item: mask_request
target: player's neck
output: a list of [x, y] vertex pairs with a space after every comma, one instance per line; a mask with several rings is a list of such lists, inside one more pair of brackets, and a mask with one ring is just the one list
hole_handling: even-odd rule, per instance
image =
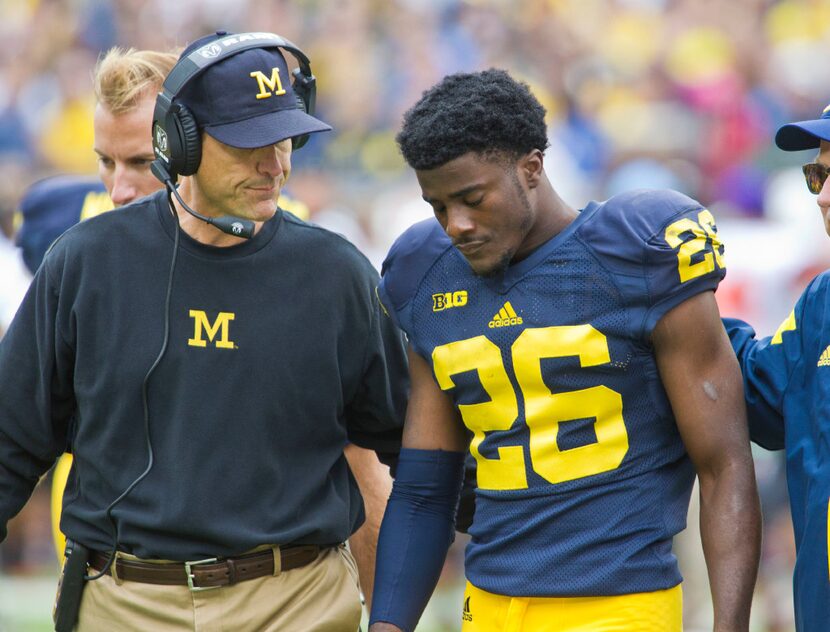
[[526, 252], [525, 256], [563, 231], [578, 216], [578, 212], [564, 202], [549, 184], [541, 190], [538, 202], [539, 206], [535, 222], [525, 246]]
[[544, 213], [550, 233], [549, 238], [550, 238], [560, 233], [578, 217], [579, 213], [563, 201], [554, 190], [551, 189], [551, 201], [548, 210]]

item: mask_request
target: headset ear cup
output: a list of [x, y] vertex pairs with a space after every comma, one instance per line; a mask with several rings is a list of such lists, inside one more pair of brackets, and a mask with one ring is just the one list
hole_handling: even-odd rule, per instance
[[309, 75], [304, 75], [300, 68], [295, 68], [292, 73], [293, 78], [292, 85], [297, 103], [297, 108], [302, 110], [308, 114], [313, 115], [313, 111], [309, 99], [309, 90], [314, 84], [313, 74], [309, 80]]
[[193, 175], [198, 169], [201, 158], [201, 137], [197, 123], [194, 117], [187, 107], [178, 103], [175, 111], [170, 113], [166, 127], [170, 136], [170, 148], [171, 170], [180, 175], [185, 176]]
[[[313, 92], [315, 88], [315, 80], [314, 76], [310, 74], [310, 68], [306, 68], [309, 74], [304, 74], [300, 68], [295, 68], [292, 73], [293, 77], [292, 87], [295, 94], [297, 108], [310, 115], [314, 114], [314, 97]], [[302, 147], [308, 142], [310, 135], [304, 135], [292, 138], [292, 150], [296, 150]]]
[[[309, 138], [309, 134], [304, 135], [292, 138], [292, 151], [300, 148], [308, 142]], [[303, 111], [307, 111], [307, 103], [303, 97], [301, 96], [299, 92], [295, 92], [295, 96], [297, 103], [297, 108]]]
[[307, 106], [306, 102], [301, 95], [295, 92], [296, 105], [297, 109], [299, 109], [307, 113]]

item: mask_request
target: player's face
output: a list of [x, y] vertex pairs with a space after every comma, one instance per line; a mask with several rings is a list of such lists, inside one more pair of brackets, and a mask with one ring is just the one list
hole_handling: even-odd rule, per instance
[[[471, 152], [433, 169], [416, 171], [423, 197], [432, 207], [437, 219], [458, 250], [463, 254], [476, 274], [480, 276], [490, 276], [500, 273], [513, 261], [521, 259], [537, 245], [535, 238], [536, 212], [528, 196], [529, 191], [526, 162], [533, 153], [518, 160], [484, 158], [479, 154]], [[535, 168], [541, 168], [541, 161], [537, 160]]]
[[287, 139], [276, 144], [253, 149], [242, 149], [223, 144], [207, 134], [202, 134], [202, 156], [199, 168], [192, 180], [192, 202], [200, 213], [213, 216], [230, 215], [259, 222], [269, 220], [276, 211], [278, 197], [291, 171], [291, 140]]
[[[821, 212], [826, 232], [830, 237], [830, 177], [825, 182], [817, 197], [817, 203]], [[821, 140], [820, 151], [816, 159], [817, 163], [830, 167], [830, 143]]]
[[136, 108], [124, 113], [114, 114], [100, 103], [96, 108], [94, 118], [94, 149], [98, 156], [98, 166], [99, 174], [115, 206], [122, 206], [159, 189], [162, 185], [151, 173], [149, 168], [154, 156], [152, 145], [151, 128], [155, 97], [149, 92], [137, 102]]

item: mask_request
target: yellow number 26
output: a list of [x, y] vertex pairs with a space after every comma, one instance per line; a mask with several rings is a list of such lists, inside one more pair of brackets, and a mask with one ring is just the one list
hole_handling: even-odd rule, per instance
[[[541, 368], [541, 359], [576, 356], [582, 368], [609, 363], [610, 359], [606, 336], [588, 324], [526, 329], [518, 336], [511, 349], [514, 370], [524, 404], [525, 418], [529, 431], [529, 454], [533, 471], [551, 483], [560, 483], [612, 470], [618, 467], [628, 451], [628, 436], [622, 413], [622, 396], [604, 385], [553, 394], [544, 381]], [[510, 430], [519, 415], [517, 394], [508, 376], [499, 347], [483, 335], [435, 347], [432, 355], [434, 370], [439, 385], [444, 391], [454, 387], [453, 375], [476, 370], [480, 381], [490, 400], [485, 402], [458, 405], [464, 423], [473, 433], [470, 449], [478, 464], [478, 486], [483, 489], [504, 490], [528, 488], [524, 448], [520, 444], [498, 447], [498, 458], [487, 458], [480, 453], [479, 447], [488, 432]], [[564, 450], [560, 448], [557, 440], [560, 424], [567, 421], [593, 418], [596, 442]]]

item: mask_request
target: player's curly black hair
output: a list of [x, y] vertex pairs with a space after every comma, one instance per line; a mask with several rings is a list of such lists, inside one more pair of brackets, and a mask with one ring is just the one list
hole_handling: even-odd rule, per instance
[[514, 80], [505, 70], [491, 69], [479, 72], [451, 74], [425, 92], [417, 103], [404, 114], [402, 129], [396, 136], [396, 140], [407, 163], [416, 170], [433, 169], [470, 151], [487, 156], [502, 154], [516, 158], [536, 148], [543, 152], [548, 145], [544, 116], [545, 110], [526, 84]]

